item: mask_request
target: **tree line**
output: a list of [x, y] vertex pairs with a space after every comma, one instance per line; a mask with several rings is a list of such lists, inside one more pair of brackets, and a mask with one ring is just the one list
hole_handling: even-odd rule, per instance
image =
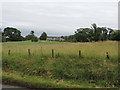
[[99, 41], [114, 40], [119, 41], [120, 39], [120, 30], [114, 30], [110, 28], [104, 27], [98, 27], [95, 23], [93, 24], [92, 24], [91, 28], [80, 28], [76, 30], [74, 35], [72, 35], [64, 37], [67, 41], [76, 42], [89, 42], [96, 41], [94, 42]]
[[[61, 38], [65, 39], [65, 41], [76, 42], [89, 42], [96, 41], [94, 42], [99, 41], [114, 40], [119, 41], [120, 39], [120, 30], [114, 30], [110, 28], [104, 27], [99, 27], [95, 24], [92, 24], [91, 28], [80, 28], [76, 30], [74, 35], [65, 36], [61, 36]], [[31, 31], [28, 35], [24, 37], [21, 35], [21, 31], [15, 28], [10, 27], [6, 27], [6, 29], [5, 27], [2, 33], [2, 42], [13, 41], [22, 41], [31, 40], [33, 42], [37, 42], [39, 40], [46, 40], [47, 38], [47, 33], [43, 32], [39, 38], [38, 37], [34, 35], [34, 31]]]
[[15, 28], [9, 27], [6, 28], [5, 27], [2, 33], [2, 42], [13, 41], [22, 41], [31, 40], [32, 42], [36, 42], [40, 39], [41, 40], [46, 40], [47, 36], [47, 35], [44, 31], [38, 39], [38, 37], [34, 35], [34, 31], [31, 31], [28, 35], [24, 37], [21, 35], [21, 31]]

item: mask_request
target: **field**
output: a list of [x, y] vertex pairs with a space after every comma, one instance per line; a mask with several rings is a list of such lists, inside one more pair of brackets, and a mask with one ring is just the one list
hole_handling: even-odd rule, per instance
[[[102, 87], [109, 87], [113, 88], [118, 86], [118, 81], [117, 83], [118, 77], [118, 42], [114, 41], [95, 42], [81, 43], [60, 42], [50, 41], [42, 41], [36, 42], [24, 41], [22, 42], [10, 42], [2, 43], [2, 51], [3, 79], [3, 83], [11, 84], [15, 84], [26, 87], [31, 88], [42, 88], [46, 87], [51, 88], [90, 88], [97, 87], [95, 88]], [[107, 58], [106, 53], [107, 51], [108, 53], [109, 59]], [[27, 50], [29, 49], [30, 51]]]

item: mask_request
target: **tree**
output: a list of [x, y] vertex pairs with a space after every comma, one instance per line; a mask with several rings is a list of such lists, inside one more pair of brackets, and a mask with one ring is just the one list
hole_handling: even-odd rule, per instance
[[116, 30], [112, 32], [110, 38], [110, 40], [113, 40], [120, 41], [120, 30]]
[[100, 28], [102, 29], [102, 33], [101, 38], [102, 41], [108, 40], [108, 31], [106, 27], [104, 27]]
[[93, 23], [91, 29], [93, 32], [93, 40], [95, 41], [99, 41], [100, 40], [102, 31], [100, 27], [96, 27], [98, 26], [94, 23], [94, 25]]
[[8, 27], [4, 29], [4, 38], [8, 37], [7, 38], [7, 41], [22, 41], [22, 39], [21, 36], [22, 38], [20, 30], [15, 29], [17, 28]]
[[64, 39], [64, 36], [62, 36], [60, 37]]
[[34, 31], [30, 31], [30, 35], [29, 33], [25, 38], [27, 40], [32, 40], [33, 37], [34, 39]]
[[78, 28], [76, 32], [75, 30], [75, 35], [74, 35], [77, 42], [86, 42], [90, 41], [90, 34], [91, 30], [88, 28], [79, 28], [79, 30]]
[[96, 24], [92, 24], [92, 27], [90, 28], [80, 28], [76, 30], [78, 31], [75, 31], [75, 37], [76, 41], [81, 42], [86, 42], [90, 41], [88, 42], [93, 41], [98, 41], [103, 40], [101, 41], [108, 40], [111, 35], [111, 33], [114, 31], [112, 29], [104, 27], [97, 27], [97, 25]]
[[31, 31], [30, 34], [33, 35], [34, 35], [34, 31]]
[[114, 30], [110, 28], [108, 28], [108, 30], [109, 34], [108, 39], [110, 39], [111, 35]]
[[39, 39], [42, 40], [46, 40], [47, 38], [47, 34], [44, 32], [43, 32], [40, 37]]
[[20, 39], [21, 41], [25, 41], [25, 37], [21, 36]]
[[118, 29], [117, 31], [110, 28], [102, 27], [97, 27], [97, 26], [94, 22], [94, 25], [93, 23], [91, 28], [80, 28], [76, 30], [74, 35], [66, 36], [65, 37], [66, 42], [67, 41], [71, 41], [84, 42], [98, 41], [113, 40], [120, 40], [120, 32]]
[[30, 34], [29, 34], [24, 38], [27, 40], [31, 40], [33, 42], [37, 42], [38, 40], [38, 38], [34, 35], [34, 31], [31, 31]]
[[74, 42], [76, 42], [75, 35], [68, 35], [70, 36], [66, 36], [64, 37], [65, 41]]
[[33, 42], [38, 42], [38, 38], [35, 36], [30, 40]]
[[35, 36], [33, 35], [29, 34], [24, 38], [27, 40], [33, 40], [31, 39]]

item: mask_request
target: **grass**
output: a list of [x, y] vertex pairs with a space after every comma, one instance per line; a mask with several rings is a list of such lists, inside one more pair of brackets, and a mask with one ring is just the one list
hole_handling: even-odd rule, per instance
[[[20, 46], [18, 45], [22, 46], [21, 45], [25, 46], [28, 45], [26, 46], [31, 45], [40, 45], [40, 44], [44, 45], [48, 44], [47, 45], [60, 44], [61, 44], [61, 42], [51, 41], [40, 41], [36, 42], [26, 41], [22, 41], [18, 42], [7, 42], [2, 45], [7, 46], [16, 46], [16, 45]], [[62, 42], [63, 45], [65, 42]]]
[[[48, 41], [44, 41], [34, 42], [27, 41], [23, 42], [12, 42], [2, 43], [3, 47], [2, 55], [3, 71], [3, 82], [8, 83], [16, 83], [26, 87], [33, 88], [49, 87], [52, 88], [80, 88], [99, 87], [117, 87], [118, 85], [117, 81], [118, 77], [118, 69], [117, 65], [118, 55], [118, 42], [114, 41], [97, 42], [85, 43], [75, 43]], [[105, 53], [109, 51], [109, 55], [110, 59], [106, 61], [106, 57]], [[54, 59], [51, 56], [51, 50], [54, 49], [55, 55]], [[82, 55], [81, 59], [78, 55], [78, 51], [81, 50], [82, 54]], [[29, 57], [27, 50], [31, 48], [31, 54]], [[8, 53], [9, 48], [11, 50], [11, 54], [9, 56]], [[57, 82], [61, 82], [58, 85]], [[27, 78], [22, 78], [25, 76]]]
[[[59, 53], [62, 56], [69, 56], [67, 55], [71, 56], [71, 55], [76, 57], [77, 55], [78, 57], [78, 51], [81, 50], [82, 54], [85, 58], [100, 58], [105, 59], [105, 53], [108, 52], [109, 52], [109, 54], [112, 59], [117, 58], [118, 51], [117, 51], [118, 49], [117, 42], [107, 41], [109, 42], [101, 42], [85, 43], [75, 43], [55, 42], [52, 43], [52, 42], [39, 41], [39, 42], [35, 43], [36, 42], [31, 43], [33, 42], [13, 42], [3, 43], [3, 52], [4, 50], [3, 54], [7, 54], [9, 49], [11, 49], [11, 53], [25, 54], [23, 53], [27, 54], [27, 50], [30, 49], [31, 49], [31, 53], [36, 54], [42, 55], [41, 54], [41, 53], [47, 56], [47, 55], [51, 56], [51, 49], [54, 49], [56, 55], [57, 54]], [[41, 42], [42, 43], [38, 43], [40, 42]]]
[[70, 83], [67, 81], [60, 80], [47, 78], [48, 79], [38, 76], [29, 76], [27, 75], [21, 76], [21, 73], [17, 72], [16, 74], [16, 72], [12, 73], [9, 73], [3, 72], [4, 76], [3, 77], [3, 82], [5, 83], [9, 83], [16, 84], [16, 83], [20, 85], [21, 86], [27, 87], [30, 88], [44, 88], [49, 87], [50, 88], [54, 87], [59, 88], [70, 88], [71, 87], [76, 88], [80, 88], [80, 85], [75, 85], [77, 84]]

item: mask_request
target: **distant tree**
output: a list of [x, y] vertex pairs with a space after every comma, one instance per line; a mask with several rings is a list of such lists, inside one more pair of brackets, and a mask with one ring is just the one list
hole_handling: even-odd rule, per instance
[[30, 34], [33, 35], [34, 35], [34, 31], [31, 31]]
[[21, 36], [20, 39], [21, 41], [25, 41], [25, 37]]
[[108, 28], [109, 36], [108, 34], [108, 39], [110, 39], [111, 35], [114, 30], [110, 28]]
[[29, 34], [24, 38], [27, 40], [31, 40], [33, 42], [37, 42], [38, 40], [38, 38], [34, 35], [34, 31], [31, 31], [30, 34]]
[[47, 35], [44, 31], [39, 38], [41, 40], [46, 40], [47, 39]]
[[94, 25], [93, 23], [91, 29], [93, 32], [93, 41], [99, 41], [101, 38], [102, 29], [100, 27], [96, 27], [98, 26], [94, 23]]
[[90, 28], [81, 28], [77, 29], [77, 32], [76, 30], [74, 35], [77, 42], [86, 42], [95, 41], [99, 41], [102, 40], [100, 41], [109, 40], [109, 38], [110, 38], [113, 31], [112, 29], [104, 27], [97, 27], [97, 25], [96, 24], [92, 24], [92, 27]]
[[30, 40], [33, 42], [38, 42], [38, 38], [35, 36]]
[[102, 41], [108, 40], [108, 31], [106, 27], [104, 27], [100, 28], [102, 29], [102, 33], [101, 38]]
[[113, 40], [120, 41], [120, 30], [115, 30], [111, 33], [110, 38], [110, 40]]
[[33, 40], [31, 39], [35, 36], [33, 35], [29, 34], [24, 38], [27, 40]]
[[88, 28], [80, 28], [79, 30], [78, 28], [76, 32], [75, 30], [75, 35], [74, 35], [77, 42], [86, 42], [90, 41], [90, 35], [89, 35], [91, 30]]
[[6, 29], [5, 27], [3, 34], [4, 32], [4, 38], [8, 39], [6, 40], [9, 41], [22, 41], [21, 34], [20, 30], [15, 29], [17, 28], [8, 27]]
[[70, 36], [66, 36], [64, 37], [65, 41], [72, 42], [76, 42], [75, 35], [68, 35]]
[[103, 27], [97, 27], [97, 25], [96, 24], [92, 24], [92, 28], [91, 26], [93, 32], [92, 37], [93, 35], [93, 41], [101, 41], [99, 40], [103, 41], [108, 40], [113, 30], [109, 28]]
[[64, 36], [62, 36], [60, 37], [64, 39]]
[[34, 31], [30, 31], [30, 35], [29, 33], [25, 38], [27, 40], [32, 40], [33, 37], [34, 39]]

